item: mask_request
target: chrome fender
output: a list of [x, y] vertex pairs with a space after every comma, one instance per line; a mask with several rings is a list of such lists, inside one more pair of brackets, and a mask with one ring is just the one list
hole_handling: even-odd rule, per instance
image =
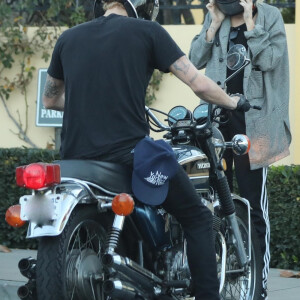
[[[27, 232], [27, 238], [33, 238], [45, 236], [56, 236], [60, 234], [63, 230], [68, 221], [71, 214], [76, 205], [77, 205], [80, 200], [71, 194], [52, 194], [56, 201], [52, 208], [49, 209], [50, 205], [44, 205], [47, 210], [47, 214], [43, 215], [42, 211], [38, 219], [30, 213], [27, 217], [29, 224]], [[35, 202], [42, 200], [40, 199], [34, 198], [34, 195], [31, 200], [31, 207], [35, 205], [34, 201]], [[49, 214], [52, 215], [52, 220], [49, 221]], [[20, 204], [24, 196], [20, 198]], [[26, 216], [22, 216], [26, 221]], [[21, 209], [21, 217], [22, 215], [22, 207]]]
[[247, 208], [248, 216], [248, 240], [249, 250], [248, 255], [250, 261], [251, 259], [251, 249], [252, 245], [251, 238], [251, 211], [252, 209], [249, 202], [246, 198], [243, 198], [235, 194], [231, 194], [232, 196], [233, 201], [236, 202], [238, 201], [242, 203]]
[[29, 224], [27, 232], [27, 238], [33, 238], [45, 236], [55, 236], [60, 235], [67, 223], [74, 208], [79, 204], [84, 203], [84, 204], [95, 203], [90, 194], [88, 185], [85, 182], [73, 179], [68, 182], [63, 183], [64, 192], [60, 194], [50, 191], [44, 194], [39, 194], [27, 195], [20, 198], [21, 210], [20, 215], [22, 220], [29, 221]]

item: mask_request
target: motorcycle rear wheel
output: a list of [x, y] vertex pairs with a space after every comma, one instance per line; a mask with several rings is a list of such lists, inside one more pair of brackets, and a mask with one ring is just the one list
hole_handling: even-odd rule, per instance
[[100, 258], [105, 246], [107, 217], [103, 214], [100, 215], [94, 205], [79, 206], [74, 209], [63, 231], [59, 236], [51, 237], [42, 237], [39, 242], [36, 270], [37, 300], [88, 300], [93, 299], [102, 300], [106, 299], [101, 289], [103, 280], [102, 264]]
[[[233, 273], [239, 269], [239, 267], [234, 248], [231, 242], [228, 243], [228, 233], [225, 233], [227, 247], [226, 266], [226, 271], [224, 287], [220, 295], [222, 300], [258, 300], [260, 296], [262, 280], [262, 258], [259, 240], [253, 225], [251, 225], [251, 240], [252, 244], [251, 249], [251, 259], [250, 266], [247, 272], [243, 273], [241, 272]], [[245, 205], [235, 202], [236, 210], [236, 214], [237, 220], [245, 247], [247, 253], [249, 253], [248, 232], [248, 213], [247, 208]]]

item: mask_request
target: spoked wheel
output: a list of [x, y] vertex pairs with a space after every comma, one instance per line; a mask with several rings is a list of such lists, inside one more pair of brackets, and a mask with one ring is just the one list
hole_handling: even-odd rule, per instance
[[[221, 293], [221, 300], [254, 300], [259, 299], [260, 292], [259, 287], [261, 287], [262, 279], [262, 263], [260, 246], [258, 238], [253, 226], [251, 226], [251, 259], [249, 267], [243, 271], [240, 269], [234, 248], [227, 234], [225, 234], [227, 247], [225, 281], [223, 289]], [[240, 203], [236, 203], [236, 212], [237, 220], [245, 247], [247, 253], [249, 253], [248, 230], [248, 215], [247, 208]]]
[[102, 290], [102, 285], [104, 278], [104, 274], [100, 258], [104, 250], [106, 233], [105, 234], [103, 214], [98, 214], [95, 206], [78, 207], [73, 211], [63, 232], [59, 236], [53, 237], [44, 237], [40, 239], [38, 251], [36, 271], [37, 275], [37, 290], [38, 300], [105, 300]]

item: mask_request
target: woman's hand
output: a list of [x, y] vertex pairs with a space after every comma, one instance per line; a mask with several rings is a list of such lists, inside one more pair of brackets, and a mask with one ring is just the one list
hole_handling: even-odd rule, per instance
[[240, 5], [243, 6], [244, 10], [243, 15], [244, 20], [246, 24], [247, 28], [248, 31], [252, 30], [255, 26], [253, 19], [252, 12], [253, 14], [253, 1], [251, 0], [240, 0]]
[[221, 12], [215, 3], [215, 0], [209, 0], [209, 2], [206, 6], [206, 7], [210, 13], [212, 20], [212, 24], [220, 26], [224, 19], [225, 19], [225, 15]]
[[215, 0], [210, 0], [208, 4], [206, 6], [211, 16], [212, 20], [212, 21], [208, 30], [207, 29], [206, 37], [206, 41], [209, 42], [213, 40], [217, 31], [220, 27], [222, 23], [225, 18], [225, 16], [219, 9], [216, 5], [215, 2]]

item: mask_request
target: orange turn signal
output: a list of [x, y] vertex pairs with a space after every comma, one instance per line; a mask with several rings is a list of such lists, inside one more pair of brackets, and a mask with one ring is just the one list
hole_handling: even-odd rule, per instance
[[15, 228], [22, 227], [26, 222], [22, 220], [21, 221], [20, 214], [21, 206], [19, 205], [14, 205], [10, 207], [9, 207], [7, 211], [6, 210], [5, 218], [6, 222], [13, 227], [17, 227]]
[[112, 209], [115, 214], [122, 216], [127, 216], [131, 214], [134, 208], [134, 201], [132, 197], [128, 194], [124, 193], [121, 193], [114, 197], [112, 201]]

